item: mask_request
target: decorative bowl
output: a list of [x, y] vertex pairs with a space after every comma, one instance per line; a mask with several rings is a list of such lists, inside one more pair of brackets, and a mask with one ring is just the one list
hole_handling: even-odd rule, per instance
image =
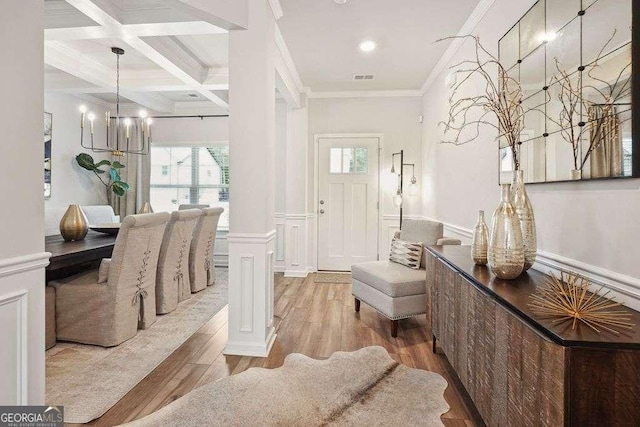
[[114, 223], [110, 224], [105, 224], [91, 225], [89, 228], [94, 231], [111, 235], [117, 235], [120, 229], [121, 224], [119, 223]]

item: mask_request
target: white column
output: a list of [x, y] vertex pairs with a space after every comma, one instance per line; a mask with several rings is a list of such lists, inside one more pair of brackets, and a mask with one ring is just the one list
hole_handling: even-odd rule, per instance
[[[0, 79], [3, 99], [0, 105], [0, 125], [3, 140], [0, 167], [6, 177], [0, 183], [0, 191], [8, 203], [0, 211], [0, 343], [0, 405], [43, 405], [45, 397], [45, 281], [44, 268], [48, 263], [48, 254], [44, 254], [43, 141], [44, 90], [43, 85], [44, 63], [43, 49], [44, 5], [41, 0], [3, 1], [0, 17], [0, 38], [12, 41], [4, 45]], [[54, 192], [66, 183], [55, 181], [55, 174], [52, 183]], [[56, 117], [53, 121], [53, 151], [56, 143], [55, 136]], [[55, 167], [69, 167], [58, 163]]]
[[230, 96], [230, 169], [232, 173], [232, 188], [230, 197], [229, 268], [229, 336], [225, 354], [267, 357], [275, 338], [273, 323], [273, 275], [275, 231], [274, 226], [275, 142], [275, 20], [267, 0], [248, 0], [248, 30], [231, 31], [229, 38]]
[[308, 232], [306, 207], [307, 203], [307, 192], [309, 175], [307, 165], [308, 137], [308, 109], [304, 101], [302, 108], [290, 109], [287, 116], [286, 163], [287, 169], [286, 192], [285, 241], [285, 262], [286, 266], [285, 277], [306, 277], [309, 272], [309, 263], [307, 250], [308, 246]]

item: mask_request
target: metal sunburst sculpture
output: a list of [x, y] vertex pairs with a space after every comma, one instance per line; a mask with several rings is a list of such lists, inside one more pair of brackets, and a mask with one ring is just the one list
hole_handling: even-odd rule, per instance
[[575, 330], [578, 323], [581, 322], [597, 333], [602, 329], [610, 332], [616, 335], [620, 335], [619, 329], [629, 330], [634, 328], [635, 324], [631, 323], [632, 315], [628, 312], [620, 309], [624, 305], [607, 297], [610, 291], [600, 294], [604, 287], [593, 293], [589, 292], [590, 281], [576, 273], [562, 273], [559, 279], [552, 273], [543, 286], [538, 289], [538, 293], [531, 296], [532, 301], [528, 304], [534, 313], [547, 318], [556, 318], [552, 323], [572, 322], [572, 329]]

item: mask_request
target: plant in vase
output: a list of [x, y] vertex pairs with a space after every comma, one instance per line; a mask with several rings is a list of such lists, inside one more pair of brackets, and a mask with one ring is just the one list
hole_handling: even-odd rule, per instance
[[[79, 166], [94, 173], [105, 187], [108, 204], [112, 205], [113, 195], [120, 197], [124, 196], [130, 187], [126, 182], [122, 181], [118, 171], [126, 167], [118, 161], [111, 162], [107, 160], [102, 160], [95, 164], [93, 157], [86, 153], [82, 153], [76, 156], [76, 161]], [[105, 166], [109, 167], [106, 170], [101, 168]]]
[[[445, 137], [449, 136], [452, 138], [441, 142], [457, 145], [463, 145], [476, 139], [479, 135], [481, 127], [487, 126], [497, 130], [496, 141], [506, 141], [510, 149], [514, 163], [513, 194], [508, 190], [509, 195], [508, 206], [505, 205], [503, 188], [503, 199], [493, 217], [492, 231], [488, 252], [489, 264], [500, 278], [515, 278], [522, 272], [522, 268], [515, 276], [511, 277], [516, 268], [511, 264], [521, 256], [504, 250], [527, 253], [527, 269], [532, 265], [537, 251], [535, 222], [531, 203], [524, 187], [524, 174], [520, 167], [520, 136], [524, 128], [524, 117], [527, 112], [537, 110], [549, 101], [548, 94], [540, 105], [535, 105], [525, 110], [523, 106], [523, 92], [519, 81], [511, 76], [494, 55], [482, 46], [478, 37], [469, 35], [449, 38], [472, 39], [475, 44], [475, 57], [461, 62], [452, 67], [456, 79], [449, 99], [450, 107], [448, 121], [440, 123], [445, 126]], [[477, 80], [482, 82], [483, 92], [474, 96], [460, 97], [459, 93], [472, 82], [477, 85]], [[502, 218], [512, 211], [517, 220]], [[500, 236], [513, 236], [508, 243], [500, 240]], [[501, 261], [507, 263], [503, 269], [500, 265]], [[526, 266], [523, 258], [521, 268]], [[508, 229], [518, 226], [519, 230]]]
[[[557, 99], [561, 108], [559, 115], [545, 114], [546, 118], [558, 128], [561, 138], [571, 145], [573, 158], [571, 180], [581, 180], [584, 176], [584, 171], [589, 161], [593, 161], [592, 155], [600, 149], [605, 148], [608, 142], [620, 139], [622, 121], [631, 119], [629, 115], [623, 120], [620, 116], [621, 112], [617, 110], [618, 106], [625, 105], [624, 101], [631, 97], [631, 61], [622, 66], [617, 75], [610, 76], [599, 75], [605, 52], [615, 36], [616, 30], [602, 48], [591, 64], [579, 67], [578, 73], [564, 68], [559, 60], [555, 58], [556, 74], [550, 81], [550, 86], [557, 86]], [[594, 170], [592, 164], [591, 177], [606, 176], [614, 176], [622, 173], [621, 170], [603, 174]]]

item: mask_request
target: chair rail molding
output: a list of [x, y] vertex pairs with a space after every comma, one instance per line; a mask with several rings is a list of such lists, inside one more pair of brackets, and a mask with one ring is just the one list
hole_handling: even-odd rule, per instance
[[[547, 274], [551, 273], [558, 274], [563, 271], [572, 271], [580, 274], [591, 281], [592, 285], [592, 290], [598, 290], [601, 286], [611, 291], [612, 295], [619, 301], [636, 310], [640, 310], [640, 279], [619, 273], [600, 267], [592, 265], [554, 253], [538, 249], [536, 261], [533, 267], [536, 270]], [[444, 223], [445, 234], [454, 234], [460, 237], [471, 240], [474, 232], [470, 229], [447, 223]]]
[[5, 277], [43, 268], [49, 265], [49, 258], [51, 257], [51, 253], [45, 252], [41, 252], [12, 258], [3, 260], [0, 260], [0, 277]]

